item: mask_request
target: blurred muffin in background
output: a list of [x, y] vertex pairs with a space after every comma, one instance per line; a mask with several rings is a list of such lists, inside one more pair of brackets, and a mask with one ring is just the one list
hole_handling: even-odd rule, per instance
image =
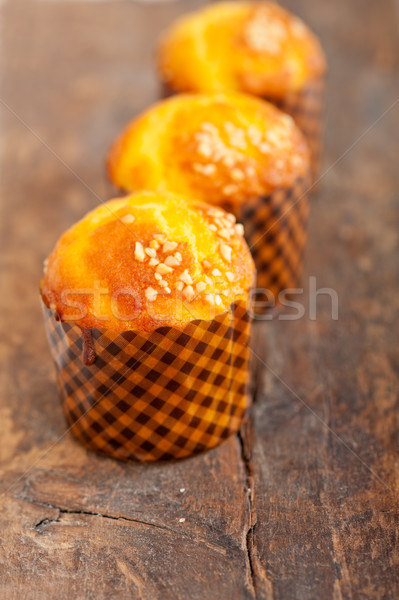
[[319, 41], [303, 21], [275, 3], [269, 2], [218, 2], [182, 17], [173, 24], [163, 36], [158, 51], [158, 69], [165, 95], [184, 92], [240, 91], [267, 99], [292, 115], [307, 137], [313, 158], [313, 173], [316, 177], [320, 158], [321, 146], [324, 79], [326, 72], [326, 60]]

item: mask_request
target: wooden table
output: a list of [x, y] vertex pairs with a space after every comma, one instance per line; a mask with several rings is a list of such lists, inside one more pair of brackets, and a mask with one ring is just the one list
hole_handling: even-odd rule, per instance
[[1, 428], [0, 597], [8, 599], [132, 598], [144, 600], [321, 599], [399, 598], [398, 499], [398, 450], [399, 192], [398, 143], [399, 95], [398, 13], [390, 0], [286, 1], [320, 33], [331, 65], [323, 184], [313, 200], [305, 288], [313, 275], [319, 288], [332, 287], [339, 296], [339, 319], [332, 320], [329, 297], [318, 296], [316, 320], [309, 317], [309, 293], [304, 294], [305, 317], [295, 321], [270, 320], [256, 325], [256, 347], [265, 366], [249, 426], [214, 451], [184, 462], [156, 465], [124, 464], [88, 453], [66, 433], [39, 307], [38, 288], [42, 262], [62, 231], [110, 194], [102, 166], [108, 145], [125, 122], [157, 97], [158, 89], [150, 63], [159, 32], [179, 13], [203, 3], [191, 0], [150, 6], [129, 1], [101, 2], [10, 0], [2, 2], [1, 101], [2, 201], [1, 242]]

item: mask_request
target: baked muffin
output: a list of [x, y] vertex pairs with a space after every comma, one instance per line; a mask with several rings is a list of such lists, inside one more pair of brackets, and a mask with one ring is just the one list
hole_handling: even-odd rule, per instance
[[302, 264], [302, 254], [306, 238], [307, 199], [305, 194], [310, 166], [309, 152], [305, 138], [291, 118], [269, 103], [247, 95], [232, 93], [218, 93], [207, 95], [177, 95], [152, 107], [130, 123], [111, 147], [108, 158], [108, 171], [111, 179], [118, 188], [125, 190], [150, 189], [163, 191], [168, 190], [191, 199], [206, 201], [233, 212], [239, 221], [244, 223], [247, 240], [254, 255], [258, 274], [258, 286], [270, 290], [276, 298], [281, 290], [297, 286]]
[[227, 93], [205, 95], [179, 95], [154, 105], [130, 122], [110, 149], [108, 157], [108, 170], [111, 181], [120, 189], [130, 191], [142, 189], [167, 190], [218, 205], [226, 202], [237, 207], [251, 196], [266, 196], [279, 187], [290, 188], [298, 178], [306, 177], [309, 170], [309, 152], [305, 139], [294, 123], [293, 119], [276, 108], [271, 104], [243, 94]]
[[277, 4], [270, 2], [219, 2], [182, 17], [164, 34], [158, 50], [158, 70], [167, 94], [179, 92], [197, 92], [234, 91], [243, 92], [268, 99], [293, 116], [308, 138], [316, 166], [320, 153], [324, 78], [326, 70], [326, 60], [318, 39], [301, 20]]
[[65, 413], [76, 437], [90, 448], [123, 459], [153, 460], [185, 457], [216, 445], [240, 428], [248, 403], [247, 376], [249, 325], [248, 305], [250, 289], [254, 279], [254, 265], [240, 229], [232, 215], [201, 202], [188, 203], [175, 195], [143, 191], [125, 198], [108, 202], [92, 211], [62, 236], [47, 261], [41, 290], [50, 345], [57, 369], [59, 389]]
[[142, 193], [111, 201], [98, 207], [63, 235], [48, 259], [41, 290], [49, 306], [53, 307], [62, 321], [77, 321], [82, 328], [104, 327], [120, 332], [130, 329], [149, 332], [160, 326], [182, 327], [194, 318], [208, 319], [215, 314], [228, 310], [233, 301], [248, 298], [248, 292], [254, 281], [254, 265], [241, 231], [242, 226], [236, 223], [233, 215], [200, 202], [191, 204], [171, 194]]

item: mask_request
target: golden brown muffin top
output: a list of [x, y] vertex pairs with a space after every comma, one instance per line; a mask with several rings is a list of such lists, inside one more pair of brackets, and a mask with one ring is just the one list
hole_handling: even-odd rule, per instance
[[218, 93], [207, 95], [178, 95], [155, 105], [130, 123], [112, 146], [108, 158], [108, 170], [111, 179], [118, 188], [130, 191], [145, 189], [168, 191], [220, 205], [226, 202], [239, 204], [252, 196], [266, 195], [278, 187], [291, 187], [298, 178], [307, 176], [309, 168], [309, 151], [305, 140], [292, 118], [265, 101], [247, 95], [232, 93], [224, 94]]
[[307, 82], [322, 75], [326, 69], [326, 61], [318, 39], [301, 20], [276, 4], [269, 2], [219, 2], [182, 17], [164, 35], [159, 49], [158, 64], [162, 80], [175, 91], [186, 92], [240, 91], [260, 96], [278, 99], [304, 87]]
[[122, 332], [126, 330], [151, 331], [162, 326], [182, 327], [193, 319], [210, 319], [228, 309], [232, 302], [242, 299], [246, 301], [254, 278], [254, 265], [243, 235], [243, 226], [235, 223], [235, 218], [224, 211], [200, 202], [190, 203], [171, 194], [141, 192], [121, 199], [112, 200], [96, 208], [62, 235], [47, 261], [41, 291], [46, 305], [56, 311], [62, 321], [73, 321], [83, 328], [97, 327]]

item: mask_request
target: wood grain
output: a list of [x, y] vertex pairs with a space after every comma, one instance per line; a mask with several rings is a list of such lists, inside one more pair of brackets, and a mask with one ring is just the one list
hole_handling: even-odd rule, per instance
[[[0, 410], [0, 596], [7, 599], [134, 598], [145, 600], [316, 599], [395, 599], [399, 596], [398, 501], [398, 469], [399, 175], [397, 167], [399, 130], [399, 81], [397, 12], [390, 1], [355, 0], [324, 3], [311, 0], [288, 1], [284, 4], [304, 17], [322, 37], [330, 63], [325, 166], [326, 173], [313, 200], [304, 295], [305, 317], [295, 321], [276, 319], [256, 324], [254, 348], [263, 374], [251, 420], [239, 435], [213, 451], [190, 460], [163, 465], [122, 464], [87, 452], [67, 434], [56, 393], [55, 378], [45, 338], [37, 293], [42, 261], [62, 231], [111, 193], [102, 169], [107, 146], [126, 121], [158, 97], [157, 81], [151, 69], [153, 46], [162, 28], [179, 14], [203, 1], [145, 5], [132, 2], [87, 2], [10, 0], [2, 3], [1, 101], [1, 326], [0, 349], [1, 381]], [[339, 319], [332, 320], [328, 296], [317, 298], [317, 319], [309, 318], [309, 276], [316, 276], [317, 288], [334, 288], [339, 297]]]

